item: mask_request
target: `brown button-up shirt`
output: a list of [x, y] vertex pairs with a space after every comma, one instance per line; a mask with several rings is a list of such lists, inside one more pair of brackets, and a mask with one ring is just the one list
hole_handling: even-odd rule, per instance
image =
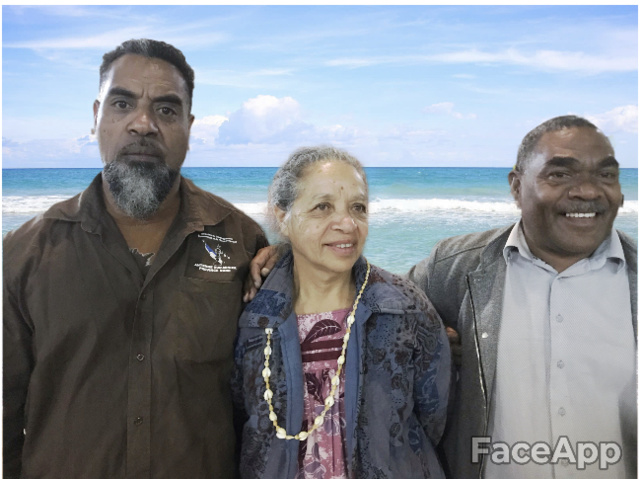
[[237, 319], [242, 308], [241, 293], [250, 258], [268, 242], [257, 224], [227, 202], [194, 186], [191, 181], [181, 178], [181, 208], [146, 276], [142, 272], [112, 219], [106, 211], [101, 194], [100, 174], [84, 193], [58, 204], [5, 237], [4, 246], [3, 308], [4, 337], [4, 477], [42, 478], [213, 479], [234, 477], [235, 444], [229, 383]]

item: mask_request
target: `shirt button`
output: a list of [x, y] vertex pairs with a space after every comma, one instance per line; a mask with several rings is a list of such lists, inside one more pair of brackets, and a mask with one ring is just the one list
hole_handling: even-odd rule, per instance
[[559, 462], [562, 466], [566, 467], [569, 466], [570, 463], [568, 458], [561, 458]]
[[559, 407], [558, 413], [560, 416], [564, 416], [566, 413], [565, 409], [562, 406], [560, 409]]
[[141, 301], [142, 300], [145, 300], [147, 298], [147, 294], [146, 292], [142, 292], [140, 296]]
[[559, 314], [556, 317], [556, 321], [560, 323], [563, 322], [563, 316]]
[[146, 358], [145, 357], [143, 354], [139, 353], [136, 357], [138, 361], [142, 361]]
[[564, 368], [565, 364], [564, 365], [564, 361], [560, 360], [557, 363], [557, 367], [560, 369]]
[[483, 332], [481, 335], [482, 339], [487, 339], [489, 335], [488, 334], [487, 332]]
[[134, 425], [139, 426], [143, 423], [143, 418], [139, 416], [134, 421]]

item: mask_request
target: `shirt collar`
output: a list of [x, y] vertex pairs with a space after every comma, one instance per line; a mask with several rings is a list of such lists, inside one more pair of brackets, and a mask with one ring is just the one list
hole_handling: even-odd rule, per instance
[[[198, 231], [202, 230], [205, 225], [213, 225], [217, 224], [235, 210], [234, 206], [221, 198], [214, 195], [199, 188], [190, 180], [182, 176], [180, 178], [181, 211], [180, 214], [185, 219], [186, 224]], [[218, 208], [212, 208], [212, 203], [217, 203]]]
[[[602, 267], [608, 259], [612, 259], [618, 263], [618, 269], [624, 267], [625, 262], [624, 251], [616, 230], [612, 228], [611, 233], [587, 259], [590, 264], [590, 268], [595, 269]], [[506, 262], [510, 261], [512, 254], [518, 254], [530, 261], [534, 262], [543, 260], [533, 255], [528, 246], [521, 225], [521, 220], [514, 225], [503, 249], [503, 255]]]
[[613, 227], [610, 234], [608, 237], [589, 258], [590, 262], [594, 263], [598, 267], [602, 266], [609, 258], [615, 261], [619, 264], [618, 269], [624, 267], [625, 261], [624, 251], [619, 237], [615, 229]]
[[521, 222], [519, 221], [513, 227], [503, 249], [503, 254], [504, 258], [507, 263], [510, 261], [512, 254], [519, 254], [532, 262], [536, 258], [531, 252], [528, 246], [521, 227]]

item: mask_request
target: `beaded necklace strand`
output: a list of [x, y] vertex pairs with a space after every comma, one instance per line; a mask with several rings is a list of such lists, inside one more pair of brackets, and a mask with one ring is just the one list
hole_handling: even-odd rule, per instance
[[309, 435], [323, 424], [325, 415], [335, 402], [335, 394], [340, 382], [340, 375], [345, 362], [347, 345], [350, 337], [351, 327], [355, 320], [355, 313], [360, 299], [368, 281], [370, 273], [370, 263], [366, 259], [367, 269], [364, 281], [358, 294], [353, 304], [352, 310], [347, 318], [347, 328], [343, 340], [343, 344], [340, 356], [337, 361], [338, 365], [336, 373], [331, 382], [331, 388], [329, 393], [324, 402], [324, 408], [321, 412], [315, 419], [311, 428], [306, 431], [301, 431], [294, 435], [288, 435], [285, 429], [279, 426], [277, 421], [277, 417], [272, 404], [273, 391], [271, 390], [269, 380], [271, 373], [269, 366], [269, 361], [272, 351], [271, 346], [272, 328], [265, 328], [265, 332], [267, 337], [264, 353], [265, 359], [262, 374], [265, 384], [264, 399], [267, 401], [269, 409], [269, 417], [275, 429], [277, 438], [288, 440], [298, 440], [302, 441], [306, 440]]

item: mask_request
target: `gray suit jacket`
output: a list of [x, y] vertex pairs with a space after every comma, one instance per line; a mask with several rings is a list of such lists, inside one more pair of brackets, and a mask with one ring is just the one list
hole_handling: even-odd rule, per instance
[[[491, 393], [493, 388], [497, 354], [497, 342], [502, 311], [506, 265], [502, 252], [513, 226], [450, 238], [440, 241], [434, 248], [430, 256], [413, 267], [408, 275], [426, 294], [435, 307], [446, 325], [451, 327], [459, 333], [462, 345], [462, 358], [456, 390], [442, 442], [445, 471], [448, 477], [460, 479], [482, 478], [482, 461], [473, 462], [471, 455], [471, 437], [487, 435]], [[637, 323], [637, 248], [633, 239], [618, 231], [623, 246], [629, 280], [634, 334], [636, 339]]]

